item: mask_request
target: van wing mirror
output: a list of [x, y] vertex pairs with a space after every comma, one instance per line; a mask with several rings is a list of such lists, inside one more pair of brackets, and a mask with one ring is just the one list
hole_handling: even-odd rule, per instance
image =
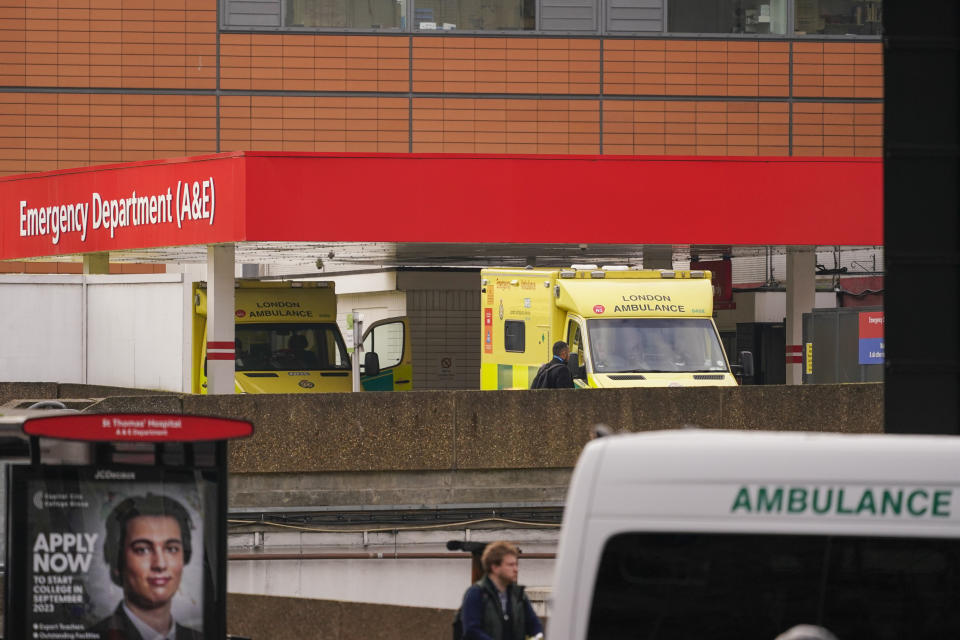
[[363, 375], [371, 377], [379, 375], [380, 371], [380, 367], [378, 354], [375, 352], [365, 352], [364, 357], [364, 368]]

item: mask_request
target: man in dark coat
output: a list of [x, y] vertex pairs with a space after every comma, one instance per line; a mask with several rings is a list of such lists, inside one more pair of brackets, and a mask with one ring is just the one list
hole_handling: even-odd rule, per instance
[[530, 388], [574, 388], [573, 377], [567, 365], [569, 354], [569, 347], [565, 341], [556, 341], [553, 346], [553, 359], [541, 366]]
[[104, 554], [113, 582], [123, 588], [124, 597], [111, 615], [101, 620], [90, 629], [103, 640], [202, 640], [202, 633], [175, 622], [171, 612], [172, 599], [179, 589], [183, 568], [190, 561], [192, 553], [191, 520], [185, 508], [177, 501], [167, 496], [148, 494], [127, 498], [116, 506], [107, 518]]
[[543, 628], [526, 595], [523, 587], [517, 584], [519, 549], [512, 543], [505, 541], [489, 543], [484, 550], [481, 560], [486, 575], [468, 589], [464, 596], [461, 613], [464, 640], [523, 640], [528, 637], [542, 637]]

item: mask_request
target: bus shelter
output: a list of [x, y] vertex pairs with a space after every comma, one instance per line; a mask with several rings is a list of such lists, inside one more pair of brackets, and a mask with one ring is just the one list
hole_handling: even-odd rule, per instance
[[252, 435], [250, 422], [213, 417], [151, 414], [96, 414], [68, 413], [60, 415], [29, 415], [21, 424], [28, 448], [16, 448], [10, 423], [4, 426], [5, 453], [29, 454], [29, 463], [8, 465], [6, 477], [6, 552], [4, 638], [60, 638], [70, 640], [98, 640], [116, 637], [140, 637], [151, 629], [157, 634], [172, 633], [178, 638], [226, 637], [226, 574], [227, 440]]

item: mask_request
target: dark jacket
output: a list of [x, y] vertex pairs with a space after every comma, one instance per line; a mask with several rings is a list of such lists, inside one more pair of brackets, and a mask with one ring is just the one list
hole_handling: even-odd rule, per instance
[[[100, 621], [89, 630], [93, 632], [99, 633], [101, 640], [143, 640], [135, 625], [126, 614], [121, 601], [112, 615]], [[191, 628], [176, 624], [175, 640], [203, 640], [203, 634]]]
[[461, 612], [465, 640], [523, 640], [528, 636], [532, 636], [543, 631], [542, 625], [524, 592], [524, 587], [517, 585], [510, 585], [507, 590], [508, 608], [505, 619], [497, 589], [490, 579], [486, 576], [469, 588], [464, 596]]
[[575, 388], [572, 375], [567, 365], [567, 363], [555, 356], [552, 360], [542, 365], [538, 373], [544, 372], [546, 379], [543, 388]]

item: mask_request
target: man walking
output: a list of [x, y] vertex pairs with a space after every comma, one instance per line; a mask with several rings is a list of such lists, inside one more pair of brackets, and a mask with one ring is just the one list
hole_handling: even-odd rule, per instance
[[541, 366], [531, 384], [531, 388], [574, 388], [573, 377], [567, 365], [569, 354], [569, 347], [565, 341], [556, 341], [553, 346], [553, 359]]
[[523, 640], [528, 637], [542, 637], [543, 627], [524, 592], [524, 587], [517, 584], [519, 548], [506, 540], [487, 544], [481, 559], [482, 565], [486, 575], [468, 589], [464, 596], [461, 612], [465, 640]]

